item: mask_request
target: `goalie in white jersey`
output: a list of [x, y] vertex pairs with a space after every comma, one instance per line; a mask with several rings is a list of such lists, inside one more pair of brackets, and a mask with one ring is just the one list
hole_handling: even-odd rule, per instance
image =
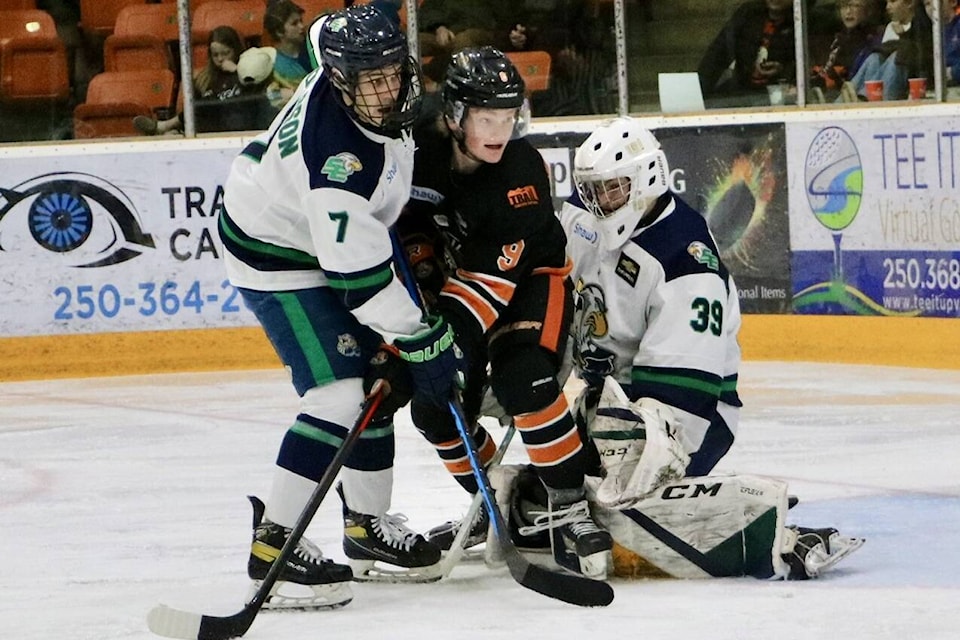
[[702, 215], [668, 190], [668, 165], [656, 137], [630, 118], [619, 118], [603, 124], [578, 148], [573, 165], [577, 191], [562, 207], [560, 218], [568, 237], [568, 252], [574, 263], [576, 315], [572, 330], [572, 362], [587, 386], [583, 399], [588, 409], [596, 409], [607, 375], [614, 379], [630, 402], [648, 398], [651, 410], [671, 413], [684, 449], [690, 458], [680, 474], [699, 476], [709, 473], [733, 443], [741, 404], [736, 390], [740, 353], [737, 337], [741, 321], [737, 291]]
[[[375, 353], [399, 363], [394, 388], [344, 464], [339, 490], [344, 502], [344, 554], [365, 573], [376, 562], [401, 568], [403, 575], [424, 571], [439, 561], [440, 549], [403, 525], [403, 518], [389, 515], [394, 449], [392, 413], [412, 395], [440, 404], [449, 399], [458, 360], [447, 323], [440, 318], [427, 323], [395, 274], [389, 230], [410, 194], [414, 148], [410, 130], [421, 101], [419, 73], [400, 28], [373, 7], [363, 5], [347, 8], [313, 24], [308, 32], [311, 51], [321, 68], [307, 76], [268, 130], [249, 143], [230, 168], [220, 225], [228, 276], [263, 327], [291, 377], [300, 399], [299, 413], [279, 448], [271, 492], [265, 504], [254, 497], [254, 538], [247, 572], [253, 580], [262, 580], [358, 414], [359, 407], [377, 381], [369, 376]], [[328, 561], [308, 540], [302, 540], [279, 579], [312, 586], [313, 597], [273, 597], [266, 606], [322, 607], [343, 605], [350, 600], [351, 568]], [[405, 366], [398, 357], [429, 349], [435, 357]]]
[[[601, 124], [576, 151], [573, 175], [578, 191], [565, 202], [559, 215], [568, 238], [567, 251], [572, 259], [576, 309], [568, 361], [586, 385], [577, 402], [578, 425], [586, 430], [599, 455], [595, 478], [589, 484], [594, 515], [614, 537], [613, 566], [617, 575], [695, 577], [746, 575], [803, 579], [819, 575], [860, 546], [864, 540], [842, 536], [833, 528], [811, 529], [784, 525], [788, 504], [785, 482], [742, 475], [708, 476], [733, 443], [741, 404], [737, 392], [740, 314], [737, 292], [703, 216], [667, 189], [668, 163], [656, 137], [634, 119], [622, 117]], [[523, 479], [506, 467], [497, 474], [498, 486], [519, 488], [511, 515], [519, 535], [524, 536]], [[543, 500], [528, 494], [530, 505]]]

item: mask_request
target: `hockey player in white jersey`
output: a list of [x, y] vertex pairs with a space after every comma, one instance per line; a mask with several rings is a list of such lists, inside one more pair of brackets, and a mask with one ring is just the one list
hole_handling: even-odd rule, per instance
[[[421, 98], [418, 66], [409, 56], [404, 35], [395, 24], [371, 6], [354, 6], [331, 15], [310, 28], [311, 50], [321, 68], [308, 75], [268, 130], [251, 141], [231, 166], [219, 225], [228, 276], [257, 318], [291, 376], [300, 400], [299, 413], [280, 444], [271, 491], [265, 504], [254, 497], [254, 537], [247, 571], [252, 579], [262, 579], [354, 421], [365, 396], [381, 382], [370, 373], [372, 356], [391, 361], [396, 375], [377, 416], [346, 461], [339, 490], [344, 502], [343, 550], [361, 579], [373, 565], [401, 568], [406, 575], [430, 568], [440, 559], [440, 549], [403, 525], [403, 517], [389, 514], [394, 448], [392, 413], [413, 395], [442, 405], [450, 396], [459, 360], [446, 322], [438, 318], [427, 323], [395, 274], [389, 230], [410, 194], [414, 148], [410, 132]], [[351, 568], [323, 558], [319, 550], [304, 538], [279, 577], [281, 591], [287, 581], [312, 586], [310, 597], [273, 597], [267, 606], [330, 607], [350, 602]], [[420, 352], [436, 355], [429, 359], [408, 356]], [[402, 355], [419, 362], [400, 363]]]
[[[573, 261], [576, 309], [568, 361], [586, 385], [577, 402], [578, 425], [588, 433], [599, 456], [591, 498], [595, 515], [614, 538], [614, 568], [621, 575], [671, 575], [681, 577], [748, 575], [802, 579], [819, 575], [862, 544], [863, 539], [843, 537], [833, 528], [811, 529], [785, 526], [787, 499], [785, 482], [746, 476], [708, 476], [733, 443], [741, 405], [737, 392], [740, 314], [737, 292], [703, 216], [668, 189], [669, 164], [655, 137], [637, 121], [624, 116], [601, 124], [575, 152], [573, 175], [577, 189], [561, 208], [560, 218], [568, 238], [567, 251]], [[510, 474], [504, 468], [497, 477], [502, 488], [523, 484], [499, 478]], [[513, 512], [520, 536], [528, 518]]]
[[586, 384], [585, 408], [594, 409], [602, 393], [605, 377], [612, 377], [630, 401], [646, 400], [650, 410], [671, 413], [688, 460], [679, 474], [699, 476], [708, 474], [733, 443], [741, 404], [736, 389], [740, 352], [737, 336], [740, 325], [738, 294], [702, 215], [668, 190], [668, 164], [656, 138], [633, 119], [619, 118], [603, 124], [578, 148], [573, 165], [577, 191], [561, 208], [561, 221], [568, 236], [568, 252], [573, 259], [577, 309], [573, 330], [572, 358], [576, 371]]

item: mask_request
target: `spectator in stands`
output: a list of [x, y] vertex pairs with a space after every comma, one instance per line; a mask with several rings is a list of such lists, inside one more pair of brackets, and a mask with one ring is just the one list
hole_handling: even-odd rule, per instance
[[[208, 39], [208, 60], [206, 66], [195, 74], [193, 81], [195, 97], [199, 100], [207, 99], [226, 100], [241, 94], [242, 90], [241, 84], [237, 71], [237, 65], [244, 47], [240, 36], [236, 30], [229, 26], [219, 26], [212, 30]], [[133, 123], [137, 130], [146, 135], [160, 135], [175, 131], [183, 131], [183, 113], [167, 119], [159, 119], [142, 116], [134, 118]]]
[[278, 109], [288, 101], [301, 81], [307, 74], [311, 66], [305, 43], [306, 30], [303, 21], [304, 9], [289, 0], [272, 0], [268, 3], [264, 16], [264, 30], [275, 40], [276, 58], [273, 73], [273, 81], [266, 92], [271, 102]]
[[919, 0], [887, 0], [887, 12], [890, 20], [885, 27], [880, 43], [865, 61], [849, 82], [843, 84], [839, 101], [854, 102], [866, 99], [866, 82], [872, 80], [883, 80], [883, 100], [900, 100], [908, 97], [908, 78], [932, 78], [932, 24], [926, 11]]
[[767, 86], [784, 83], [794, 84], [795, 74], [795, 53], [792, 0], [749, 0], [739, 6], [708, 47], [699, 64], [698, 72], [703, 94], [709, 105], [711, 98], [716, 99], [735, 97], [749, 105], [769, 104]]
[[948, 85], [960, 85], [960, 3], [956, 0], [925, 0], [928, 15], [932, 18], [935, 5], [939, 1], [941, 13], [941, 22], [943, 29], [943, 51], [945, 66], [945, 80]]
[[[852, 78], [880, 41], [882, 29], [880, 22], [880, 6], [878, 0], [838, 0], [836, 7], [841, 26], [825, 49], [821, 51], [812, 50], [811, 58], [815, 63], [811, 70], [810, 83], [814, 102], [824, 103], [827, 99], [834, 100], [839, 94], [841, 86]], [[816, 39], [811, 38], [811, 50]]]

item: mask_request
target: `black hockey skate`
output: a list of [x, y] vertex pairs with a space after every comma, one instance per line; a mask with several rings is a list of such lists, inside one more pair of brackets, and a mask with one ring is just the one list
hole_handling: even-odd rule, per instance
[[338, 485], [337, 490], [343, 502], [344, 531], [343, 550], [353, 570], [357, 581], [403, 582], [429, 582], [439, 580], [442, 575], [439, 565], [441, 551], [439, 547], [404, 525], [406, 517], [400, 514], [385, 514], [379, 517], [352, 511], [347, 506], [343, 496], [342, 485]]
[[831, 568], [848, 555], [860, 548], [866, 539], [843, 536], [833, 527], [815, 529], [795, 526], [787, 526], [788, 539], [787, 546], [789, 550], [781, 555], [790, 569], [787, 580], [804, 580], [817, 577]]
[[[344, 606], [352, 600], [352, 592], [348, 583], [354, 578], [351, 568], [324, 558], [320, 550], [308, 538], [302, 537], [297, 544], [263, 606], [266, 609], [324, 609]], [[265, 505], [258, 497], [248, 496], [253, 508], [253, 537], [248, 564], [248, 575], [254, 581], [250, 593], [250, 598], [255, 594], [290, 533], [290, 529], [264, 519]]]
[[611, 565], [611, 551], [613, 542], [610, 534], [595, 523], [590, 513], [588, 502], [583, 496], [582, 489], [558, 490], [548, 489], [549, 499], [549, 509], [536, 515], [533, 526], [519, 528], [519, 533], [528, 536], [542, 530], [549, 530], [554, 558], [558, 565], [572, 572], [581, 574], [592, 579], [606, 579]]
[[[436, 545], [443, 551], [449, 551], [456, 537], [464, 525], [464, 519], [446, 522], [429, 530], [425, 536], [426, 540]], [[481, 509], [478, 513], [463, 544], [463, 549], [469, 549], [486, 542], [489, 524], [489, 516], [485, 509]]]

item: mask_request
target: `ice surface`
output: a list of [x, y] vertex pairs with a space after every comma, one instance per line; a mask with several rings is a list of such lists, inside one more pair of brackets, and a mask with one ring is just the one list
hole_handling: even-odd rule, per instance
[[[960, 372], [802, 363], [750, 362], [742, 366], [740, 389], [745, 405], [738, 440], [717, 471], [737, 471], [785, 478], [802, 503], [790, 512], [790, 521], [810, 526], [831, 525], [868, 539], [864, 547], [819, 581], [774, 584], [749, 578], [696, 581], [615, 581], [616, 601], [606, 609], [582, 609], [554, 601], [515, 585], [505, 569], [492, 571], [479, 564], [461, 565], [443, 582], [424, 585], [355, 584], [355, 601], [337, 612], [262, 612], [245, 637], [302, 640], [334, 638], [421, 640], [428, 638], [602, 638], [776, 640], [799, 638], [925, 640], [956, 638], [960, 627], [960, 544]], [[144, 616], [157, 602], [220, 616], [238, 611], [246, 594], [250, 514], [245, 495], [267, 493], [277, 446], [296, 412], [296, 398], [282, 370], [0, 383], [0, 593], [0, 618], [5, 637], [15, 640], [151, 639]], [[394, 509], [408, 514], [410, 526], [422, 530], [464, 512], [469, 502], [403, 414], [399, 417]], [[331, 495], [307, 532], [332, 557], [341, 559], [339, 503]], [[507, 455], [508, 463], [525, 460], [519, 438]]]

